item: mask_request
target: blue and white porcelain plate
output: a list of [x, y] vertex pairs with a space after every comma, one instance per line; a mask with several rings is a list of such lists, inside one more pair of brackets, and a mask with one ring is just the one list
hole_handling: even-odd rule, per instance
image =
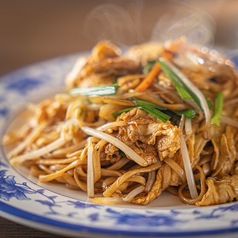
[[[165, 193], [160, 197], [148, 205], [143, 206], [123, 204], [114, 206], [109, 206], [93, 204], [87, 198], [84, 192], [70, 190], [63, 186], [49, 183], [45, 184], [39, 183], [36, 178], [30, 177], [27, 169], [22, 167], [16, 168], [11, 167], [5, 155], [3, 146], [0, 149], [0, 215], [11, 220], [31, 227], [58, 234], [70, 236], [99, 237], [115, 236], [126, 237], [134, 236], [139, 237], [149, 236], [153, 237], [194, 236], [198, 237], [207, 235], [211, 236], [234, 237], [238, 236], [238, 202], [231, 203], [217, 206], [205, 207], [198, 207], [186, 205], [180, 202], [178, 198], [170, 194]], [[20, 111], [24, 109], [27, 102], [34, 101], [39, 101], [58, 92], [62, 92], [64, 87], [64, 81], [65, 75], [69, 72], [79, 55], [75, 54], [45, 61], [28, 66], [7, 74], [0, 77], [0, 127], [1, 139], [8, 127], [17, 126], [20, 122], [20, 118], [17, 116]]]

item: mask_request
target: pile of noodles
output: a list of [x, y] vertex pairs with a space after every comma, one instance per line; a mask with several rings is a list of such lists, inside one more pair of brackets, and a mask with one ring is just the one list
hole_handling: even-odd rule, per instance
[[[4, 146], [11, 144], [13, 149], [7, 155], [13, 166], [23, 165], [28, 167], [31, 174], [39, 178], [40, 182], [55, 182], [65, 184], [69, 189], [82, 190], [86, 192], [89, 198], [93, 198], [92, 202], [104, 204], [115, 204], [123, 202], [129, 202], [141, 204], [147, 204], [156, 198], [165, 190], [177, 195], [184, 203], [200, 205], [209, 205], [233, 201], [238, 197], [237, 193], [238, 187], [237, 177], [238, 171], [237, 161], [238, 137], [237, 121], [238, 113], [238, 90], [237, 76], [231, 61], [220, 55], [210, 52], [206, 49], [187, 45], [183, 42], [177, 42], [163, 45], [158, 43], [133, 47], [125, 55], [121, 55], [120, 49], [108, 42], [98, 43], [89, 58], [79, 60], [66, 79], [67, 91], [37, 104], [28, 104], [30, 115], [22, 127], [5, 135], [3, 141]], [[161, 158], [150, 164], [132, 148], [126, 144], [117, 137], [118, 128], [128, 126], [127, 122], [120, 119], [124, 112], [115, 116], [115, 112], [135, 108], [134, 98], [150, 102], [172, 111], [183, 111], [187, 109], [196, 109], [196, 115], [192, 118], [187, 118], [182, 114], [171, 119], [171, 123], [181, 131], [180, 137], [180, 147], [173, 157]], [[142, 84], [154, 68], [145, 69], [150, 62], [157, 59], [166, 64], [176, 75], [180, 77], [199, 100], [201, 107], [196, 106], [193, 100], [181, 98], [168, 78], [162, 70], [156, 74], [146, 87]], [[107, 95], [86, 95], [82, 93], [69, 93], [72, 88], [88, 88], [106, 85], [114, 85], [115, 81], [117, 85], [115, 94]], [[211, 125], [212, 116], [215, 108], [208, 106], [207, 99], [213, 104], [217, 91], [224, 93], [222, 115], [219, 119], [220, 125]], [[104, 149], [110, 144], [119, 149], [117, 156], [108, 158]], [[230, 72], [224, 75], [219, 67], [223, 67]], [[212, 74], [216, 69], [220, 74], [216, 77]], [[210, 62], [216, 62], [217, 68]], [[204, 66], [206, 70], [199, 69]], [[225, 198], [220, 197], [225, 193]], [[199, 64], [198, 68], [194, 67]]]

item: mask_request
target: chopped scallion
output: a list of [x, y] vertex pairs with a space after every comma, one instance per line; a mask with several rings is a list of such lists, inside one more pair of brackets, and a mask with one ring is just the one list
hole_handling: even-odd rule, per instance
[[137, 105], [139, 106], [152, 107], [156, 108], [160, 110], [166, 110], [166, 109], [155, 104], [151, 102], [142, 100], [134, 99], [133, 102]]
[[149, 107], [137, 107], [141, 109], [142, 109], [152, 115], [164, 122], [167, 122], [170, 118], [171, 117], [166, 114], [162, 112], [155, 108]]
[[180, 94], [181, 98], [185, 100], [187, 99], [191, 99], [193, 100], [200, 106], [199, 100], [197, 98], [187, 87], [177, 75], [171, 70], [162, 62], [159, 60], [158, 60], [164, 73], [170, 78], [179, 94]]
[[127, 158], [126, 154], [121, 150], [119, 150], [119, 155]]
[[111, 114], [115, 117], [116, 117], [120, 115], [125, 112], [129, 112], [131, 110], [135, 108], [138, 108], [143, 110], [154, 116], [164, 122], [165, 122], [170, 119], [170, 118], [171, 117], [166, 114], [162, 112], [155, 107], [143, 106], [138, 106], [131, 108], [127, 108]]
[[218, 126], [220, 126], [220, 119], [222, 114], [223, 102], [223, 93], [221, 92], [216, 92], [216, 94], [214, 104], [213, 116], [212, 117], [211, 124]]
[[112, 116], [116, 117], [115, 118], [125, 112], [128, 112], [133, 109], [137, 107], [133, 107], [131, 108], [127, 108], [116, 112], [112, 113]]
[[196, 180], [198, 181], [195, 181], [196, 185], [201, 185], [201, 184], [200, 180]]
[[185, 117], [189, 118], [193, 118], [196, 114], [197, 111], [192, 109], [187, 109], [189, 110], [179, 111], [174, 111], [174, 113], [180, 116], [181, 116], [183, 113]]
[[[190, 99], [195, 101], [198, 106], [202, 109], [200, 104], [199, 100], [194, 94], [183, 82], [174, 72], [167, 67], [164, 63], [159, 60], [158, 60], [164, 73], [170, 78], [179, 94], [183, 100]], [[206, 98], [207, 103], [209, 107], [210, 108], [214, 107], [213, 106]]]
[[198, 106], [203, 110], [205, 117], [205, 124], [203, 134], [203, 136], [207, 141], [210, 137], [210, 133], [209, 129], [211, 124], [211, 115], [209, 107], [208, 102], [202, 92], [194, 85], [192, 81], [187, 78], [180, 70], [169, 61], [168, 60], [164, 58], [160, 58], [159, 63], [161, 63], [161, 68], [164, 67], [164, 69], [170, 72], [172, 72], [172, 75], [176, 75], [178, 77], [174, 77], [173, 80], [183, 88], [184, 88]]
[[116, 91], [118, 86], [114, 85], [108, 85], [104, 86], [93, 87], [85, 88], [75, 88], [71, 89], [68, 93], [71, 95], [78, 95], [78, 94], [87, 96], [98, 95], [98, 96], [103, 95], [107, 95], [116, 94]]

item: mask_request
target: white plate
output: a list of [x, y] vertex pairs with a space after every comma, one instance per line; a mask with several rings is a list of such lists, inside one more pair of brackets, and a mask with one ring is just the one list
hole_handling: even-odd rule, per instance
[[[160, 197], [148, 205], [144, 206], [128, 205], [127, 204], [112, 206], [96, 205], [87, 200], [85, 193], [78, 191], [72, 191], [60, 185], [38, 183], [38, 180], [28, 175], [27, 169], [22, 167], [16, 168], [11, 167], [5, 156], [2, 146], [0, 149], [0, 215], [6, 218], [25, 225], [54, 233], [72, 236], [85, 236], [92, 237], [97, 236], [101, 237], [110, 236], [162, 236], [166, 237], [177, 236], [217, 236], [236, 237], [238, 234], [238, 204], [237, 202], [216, 206], [198, 208], [198, 207], [186, 205], [180, 202], [178, 198], [170, 194], [165, 193]], [[70, 55], [37, 63], [14, 71], [0, 77], [0, 119], [1, 137], [19, 112], [25, 107], [26, 102], [33, 101], [38, 101], [57, 92], [62, 92], [66, 73], [70, 70], [78, 55]], [[15, 120], [15, 126], [20, 122]]]

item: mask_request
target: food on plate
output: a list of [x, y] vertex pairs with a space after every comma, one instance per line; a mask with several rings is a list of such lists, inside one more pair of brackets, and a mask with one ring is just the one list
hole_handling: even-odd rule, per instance
[[3, 139], [3, 145], [12, 144], [13, 149], [7, 155], [13, 166], [23, 165], [28, 167], [31, 174], [38, 177], [40, 182], [48, 182], [52, 181], [65, 184], [69, 189], [84, 190], [94, 203], [111, 204], [126, 202], [138, 204], [147, 204], [157, 198], [166, 190], [176, 195], [185, 203], [202, 206], [231, 202], [238, 198], [238, 166], [237, 162], [238, 140], [238, 78], [232, 61], [213, 50], [188, 44], [184, 38], [162, 43], [147, 43], [132, 47], [123, 53], [118, 47], [108, 41], [103, 41], [97, 44], [87, 58], [80, 57], [72, 70], [66, 77], [66, 92], [58, 94], [37, 104], [28, 103], [28, 110], [30, 115], [22, 127], [5, 135]]

